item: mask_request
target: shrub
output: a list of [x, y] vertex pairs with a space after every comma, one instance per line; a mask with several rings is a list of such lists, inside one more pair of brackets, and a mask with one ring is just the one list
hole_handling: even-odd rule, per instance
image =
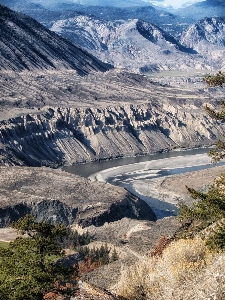
[[[118, 285], [117, 294], [127, 299], [138, 300], [147, 299], [156, 300], [201, 299], [224, 299], [222, 298], [208, 298], [212, 292], [210, 284], [211, 277], [215, 276], [216, 266], [219, 266], [217, 274], [218, 282], [214, 279], [214, 294], [221, 295], [225, 283], [223, 267], [225, 264], [224, 255], [220, 256], [210, 251], [203, 240], [197, 238], [195, 239], [182, 239], [171, 243], [163, 252], [162, 257], [149, 257], [140, 261], [134, 265], [123, 270], [121, 275], [121, 279]], [[208, 285], [204, 284], [205, 277], [208, 281]], [[200, 296], [204, 294], [204, 297]]]

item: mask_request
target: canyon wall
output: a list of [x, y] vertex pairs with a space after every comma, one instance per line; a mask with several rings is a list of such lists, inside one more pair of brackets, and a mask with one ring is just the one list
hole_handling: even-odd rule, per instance
[[44, 220], [53, 223], [60, 223], [66, 225], [78, 225], [83, 227], [87, 227], [91, 225], [97, 226], [101, 226], [106, 222], [113, 222], [121, 219], [125, 217], [133, 219], [156, 221], [156, 217], [150, 207], [144, 201], [133, 195], [121, 187], [116, 187], [109, 184], [94, 182], [79, 176], [73, 175], [59, 169], [53, 169], [44, 167], [38, 168], [24, 167], [6, 167], [2, 166], [0, 170], [0, 228], [9, 226], [12, 221], [16, 221], [28, 213], [34, 215], [38, 221]]
[[115, 107], [79, 109], [73, 108], [57, 108], [49, 107], [44, 114], [29, 114], [0, 122], [0, 165], [21, 165], [36, 166], [45, 165], [55, 167], [64, 164], [82, 163], [102, 159], [106, 159], [127, 156], [132, 156], [163, 151], [181, 147], [191, 148], [211, 145], [216, 140], [222, 136], [223, 126], [207, 116], [202, 108], [193, 105], [188, 108], [181, 105], [166, 102], [166, 103], [134, 105], [129, 104]]

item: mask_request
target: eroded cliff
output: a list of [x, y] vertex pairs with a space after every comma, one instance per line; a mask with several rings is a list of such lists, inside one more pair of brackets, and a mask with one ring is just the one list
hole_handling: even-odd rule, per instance
[[1, 121], [0, 125], [1, 159], [1, 164], [37, 166], [44, 165], [56, 166], [64, 164], [80, 163], [102, 159], [114, 158], [124, 156], [131, 156], [168, 150], [178, 147], [194, 147], [211, 145], [213, 141], [217, 139], [222, 135], [223, 125], [219, 124], [204, 113], [204, 108], [192, 105], [192, 109], [182, 104], [168, 101], [164, 103], [154, 103], [136, 105], [128, 104], [122, 106], [102, 108], [48, 108], [46, 113], [38, 114], [30, 114], [5, 121]]
[[1, 194], [0, 205], [0, 227], [8, 227], [12, 221], [16, 221], [27, 213], [33, 214], [37, 220], [45, 220], [54, 223], [61, 223], [67, 225], [75, 224], [84, 227], [92, 225], [96, 226], [100, 226], [107, 222], [113, 222], [126, 217], [133, 219], [146, 220], [150, 220], [154, 221], [156, 219], [155, 215], [151, 209], [144, 201], [133, 195], [121, 187], [116, 187], [105, 183], [91, 182], [84, 178], [70, 174], [61, 170], [53, 170], [49, 168], [7, 167], [0, 167], [0, 190]]

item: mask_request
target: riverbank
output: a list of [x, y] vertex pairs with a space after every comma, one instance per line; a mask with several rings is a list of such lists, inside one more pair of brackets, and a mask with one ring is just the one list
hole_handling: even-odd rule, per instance
[[[214, 180], [212, 179], [225, 171], [225, 166], [217, 166], [211, 164], [211, 160], [207, 154], [198, 154], [196, 155], [190, 155], [166, 158], [115, 167], [101, 171], [90, 176], [89, 179], [93, 181], [107, 182], [118, 186], [122, 186], [130, 192], [143, 200], [152, 208], [158, 219], [168, 216], [172, 216], [178, 214], [177, 205], [182, 202], [189, 204], [193, 201], [187, 194], [185, 186], [187, 185], [199, 189], [205, 189]], [[223, 165], [224, 163], [219, 164]]]

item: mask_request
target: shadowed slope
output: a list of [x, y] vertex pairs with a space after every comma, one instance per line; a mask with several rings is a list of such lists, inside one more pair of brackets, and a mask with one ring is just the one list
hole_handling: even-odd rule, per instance
[[33, 19], [22, 14], [14, 12], [6, 7], [0, 5], [0, 70], [12, 70], [17, 71], [39, 69], [74, 69], [81, 75], [85, 75], [92, 71], [105, 71], [113, 67], [103, 63], [67, 40], [50, 31]]

